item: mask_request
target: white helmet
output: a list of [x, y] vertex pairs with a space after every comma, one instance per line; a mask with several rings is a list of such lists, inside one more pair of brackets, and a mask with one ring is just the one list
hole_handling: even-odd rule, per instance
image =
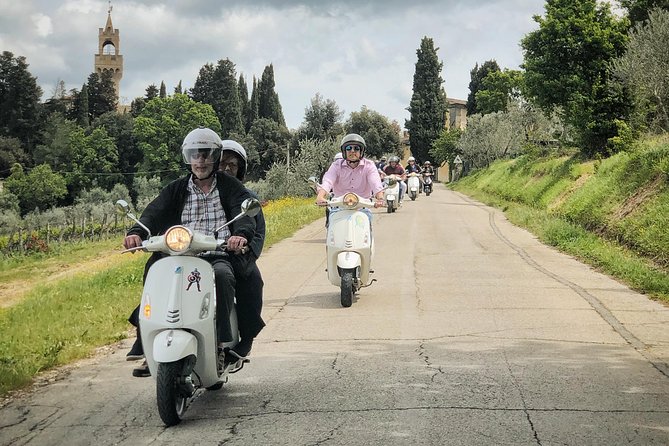
[[340, 144], [341, 153], [343, 158], [345, 158], [345, 147], [348, 145], [356, 145], [361, 147], [360, 158], [363, 158], [365, 153], [366, 147], [366, 143], [363, 137], [355, 133], [351, 133], [344, 136]]
[[186, 135], [182, 144], [181, 149], [184, 162], [188, 165], [192, 164], [192, 161], [196, 158], [198, 154], [203, 154], [206, 159], [212, 159], [214, 165], [219, 166], [222, 143], [218, 134], [209, 128], [200, 127], [193, 130]]
[[414, 161], [415, 163], [415, 158], [412, 156], [411, 155], [408, 159], [408, 162]]
[[247, 168], [247, 164], [248, 160], [246, 152], [242, 145], [237, 142], [233, 140], [222, 140], [222, 152], [231, 151], [237, 154], [241, 158], [237, 173], [237, 179], [243, 182]]

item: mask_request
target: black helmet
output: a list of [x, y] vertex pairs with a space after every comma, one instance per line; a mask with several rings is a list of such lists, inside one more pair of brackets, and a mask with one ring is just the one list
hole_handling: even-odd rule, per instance
[[354, 133], [350, 133], [343, 137], [341, 142], [340, 147], [342, 155], [346, 160], [346, 152], [345, 147], [349, 145], [357, 145], [361, 147], [360, 158], [362, 159], [364, 156], [366, 148], [366, 144], [364, 138], [359, 135]]

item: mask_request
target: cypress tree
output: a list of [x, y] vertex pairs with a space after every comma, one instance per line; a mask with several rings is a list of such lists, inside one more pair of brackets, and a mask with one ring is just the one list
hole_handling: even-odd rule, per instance
[[159, 96], [161, 99], [165, 99], [167, 97], [166, 92], [166, 87], [164, 81], [161, 81]]
[[258, 89], [258, 85], [257, 80], [254, 75], [253, 79], [252, 92], [251, 97], [249, 101], [248, 113], [245, 118], [245, 124], [248, 132], [251, 128], [253, 124], [259, 117], [259, 110]]
[[407, 109], [410, 113], [410, 119], [405, 121], [405, 126], [409, 132], [409, 140], [412, 154], [421, 162], [429, 158], [429, 151], [445, 126], [447, 107], [446, 95], [442, 86], [443, 80], [440, 73], [443, 65], [438, 59], [437, 54], [438, 48], [434, 47], [433, 39], [426, 37], [421, 40], [421, 45], [417, 52], [417, 60], [413, 82], [413, 92], [409, 107]]
[[240, 109], [242, 118], [242, 122], [246, 132], [248, 133], [250, 126], [248, 127], [246, 126], [247, 122], [247, 117], [249, 113], [249, 100], [248, 89], [247, 84], [242, 74], [240, 74], [238, 84], [238, 90], [240, 105]]
[[228, 59], [218, 61], [212, 82], [214, 100], [212, 105], [221, 123], [221, 136], [227, 138], [233, 132], [244, 133], [244, 127], [242, 123], [238, 86], [236, 76], [235, 64]]
[[213, 94], [213, 87], [212, 87], [215, 69], [213, 65], [207, 62], [200, 70], [197, 78], [193, 87], [190, 91], [190, 97], [195, 101], [207, 104], [213, 105], [214, 101]]
[[84, 128], [88, 127], [90, 122], [89, 119], [89, 99], [88, 86], [84, 84], [78, 96], [76, 103], [76, 120], [77, 124]]
[[274, 89], [275, 87], [273, 65], [269, 64], [264, 70], [259, 83], [259, 92], [258, 96], [259, 106], [259, 117], [271, 119], [283, 126], [285, 126], [285, 121], [278, 96]]
[[116, 109], [116, 94], [112, 78], [112, 71], [103, 71], [102, 74], [94, 73], [90, 74], [87, 82], [88, 94], [88, 113], [91, 121], [105, 113]]
[[155, 98], [158, 97], [159, 91], [158, 87], [154, 84], [150, 84], [145, 90], [146, 94], [145, 93], [145, 98], [146, 102], [150, 101], [150, 100]]
[[174, 89], [174, 93], [177, 94], [182, 94], [183, 92], [182, 85], [182, 81], [180, 80], [178, 84]]

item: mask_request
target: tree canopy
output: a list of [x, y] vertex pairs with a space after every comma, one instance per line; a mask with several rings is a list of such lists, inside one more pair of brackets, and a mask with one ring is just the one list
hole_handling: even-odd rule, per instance
[[18, 198], [22, 216], [36, 208], [43, 210], [47, 209], [57, 204], [67, 193], [66, 183], [64, 178], [51, 170], [50, 166], [45, 164], [41, 164], [32, 169], [26, 174], [21, 165], [17, 164], [13, 166], [11, 175], [5, 182], [6, 189]]
[[0, 136], [16, 138], [20, 141], [28, 155], [32, 157], [32, 150], [36, 142], [36, 137], [39, 127], [41, 106], [39, 102], [43, 91], [37, 84], [37, 80], [29, 71], [25, 57], [21, 56], [15, 57], [10, 51], [3, 51], [0, 57]]
[[200, 126], [208, 127], [220, 134], [220, 123], [211, 106], [197, 102], [182, 94], [175, 94], [164, 99], [156, 98], [148, 102], [134, 122], [133, 133], [143, 157], [138, 174], [149, 177], [156, 176], [160, 177], [164, 184], [183, 175], [186, 171], [183, 164], [180, 148], [184, 138], [190, 131]]
[[637, 127], [649, 127], [654, 130], [661, 131], [669, 131], [669, 64], [669, 11], [661, 9], [654, 9], [650, 14], [647, 21], [639, 24], [631, 30], [629, 43], [624, 55], [614, 62], [614, 72], [622, 81], [629, 90], [635, 106], [635, 118]]
[[386, 117], [375, 111], [363, 106], [359, 112], [352, 112], [345, 124], [346, 133], [356, 133], [362, 136], [365, 140], [367, 147], [365, 157], [379, 159], [383, 154], [394, 154], [402, 157], [400, 145], [399, 133], [400, 129], [398, 124], [392, 122]]
[[664, 10], [669, 12], [669, 0], [620, 0], [620, 4], [628, 11], [628, 15], [632, 25], [641, 24], [649, 18], [650, 11], [655, 8], [665, 9]]
[[577, 2], [569, 0], [547, 0], [545, 17], [535, 16], [539, 29], [530, 33], [522, 40], [525, 91], [529, 98], [546, 111], [559, 110], [563, 116], [577, 131], [578, 140], [585, 154], [605, 153], [608, 139], [616, 135], [615, 120], [624, 118], [626, 113], [626, 102], [622, 92], [611, 85], [609, 67], [610, 63], [625, 51], [627, 20], [614, 17], [608, 4], [601, 4], [594, 0], [584, 0]]
[[342, 123], [343, 113], [335, 101], [331, 99], [324, 99], [320, 93], [316, 93], [316, 95], [311, 99], [310, 106], [306, 108], [303, 123], [297, 131], [296, 140], [310, 139], [323, 140], [339, 137], [343, 132]]
[[470, 116], [479, 112], [479, 108], [477, 105], [476, 95], [481, 88], [482, 81], [491, 73], [500, 71], [500, 67], [495, 60], [490, 60], [485, 62], [479, 67], [478, 62], [470, 72], [469, 94], [467, 100], [467, 115]]
[[485, 114], [508, 110], [509, 102], [518, 100], [520, 93], [522, 81], [522, 72], [517, 70], [510, 70], [506, 69], [502, 71], [491, 71], [482, 80], [479, 89], [475, 95], [478, 113]]

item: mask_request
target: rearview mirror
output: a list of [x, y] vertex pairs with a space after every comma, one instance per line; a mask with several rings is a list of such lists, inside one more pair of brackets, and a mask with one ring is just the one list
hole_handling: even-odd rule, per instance
[[115, 206], [116, 210], [119, 215], [127, 215], [130, 211], [130, 209], [129, 205], [125, 200], [119, 199], [115, 204]]
[[242, 214], [249, 216], [254, 217], [259, 213], [261, 209], [261, 205], [258, 199], [250, 198], [243, 201], [241, 205], [241, 210]]

